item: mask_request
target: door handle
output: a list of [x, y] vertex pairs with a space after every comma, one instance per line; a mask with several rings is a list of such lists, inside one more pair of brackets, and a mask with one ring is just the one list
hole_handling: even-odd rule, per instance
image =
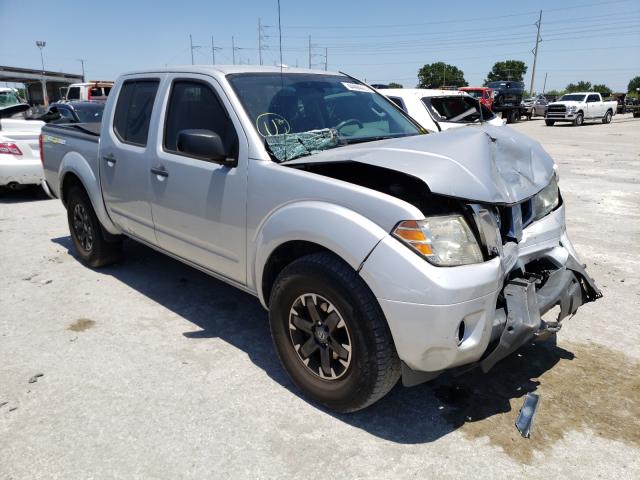
[[162, 167], [154, 167], [156, 168], [151, 168], [151, 173], [165, 178], [169, 176], [169, 173]]
[[110, 154], [103, 156], [103, 160], [106, 161], [109, 166], [113, 166], [116, 162], [116, 159], [114, 155], [113, 154]]

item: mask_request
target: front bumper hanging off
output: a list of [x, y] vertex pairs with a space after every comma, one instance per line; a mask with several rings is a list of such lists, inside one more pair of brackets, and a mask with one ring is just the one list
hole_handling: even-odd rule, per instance
[[[570, 254], [564, 267], [550, 273], [542, 287], [535, 289], [541, 280], [539, 276], [532, 275], [528, 277], [512, 279], [506, 283], [503, 291], [506, 302], [506, 322], [498, 343], [493, 350], [480, 361], [480, 367], [485, 372], [489, 371], [496, 363], [516, 350], [532, 338], [544, 339], [561, 329], [561, 321], [566, 317], [574, 314], [580, 305], [601, 298], [602, 294], [584, 268]], [[540, 317], [556, 306], [560, 306], [558, 316], [552, 321], [545, 321]]]

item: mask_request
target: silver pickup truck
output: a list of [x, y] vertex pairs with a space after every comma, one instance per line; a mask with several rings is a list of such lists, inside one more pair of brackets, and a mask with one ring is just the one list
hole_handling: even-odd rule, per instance
[[285, 370], [307, 396], [337, 411], [354, 411], [368, 406], [386, 394], [401, 376], [406, 386], [426, 381], [449, 369], [476, 364], [483, 372], [533, 338], [543, 339], [559, 331], [561, 320], [601, 294], [579, 261], [565, 230], [565, 211], [553, 160], [537, 143], [509, 128], [477, 125], [429, 135], [384, 96], [349, 76], [301, 69], [235, 66], [214, 66], [145, 71], [120, 76], [109, 96], [99, 131], [88, 125], [45, 125], [42, 134], [44, 171], [49, 190], [67, 206], [69, 228], [80, 261], [96, 268], [120, 259], [123, 237], [133, 238], [258, 297], [268, 311], [274, 343]]

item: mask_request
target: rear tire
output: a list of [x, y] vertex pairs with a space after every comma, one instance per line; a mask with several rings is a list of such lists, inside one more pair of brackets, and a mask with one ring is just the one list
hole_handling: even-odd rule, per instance
[[270, 323], [272, 336], [281, 363], [293, 381], [306, 396], [338, 412], [352, 412], [369, 406], [387, 394], [400, 378], [401, 365], [385, 317], [375, 297], [357, 273], [347, 264], [332, 253], [324, 252], [305, 256], [289, 264], [277, 277], [270, 298]]
[[573, 122], [573, 126], [582, 126], [584, 122], [584, 118], [582, 113], [579, 113], [576, 117]]
[[607, 124], [611, 123], [612, 119], [612, 113], [611, 111], [607, 111], [607, 112], [603, 118], [602, 121], [603, 124]]
[[554, 122], [556, 121], [552, 120], [545, 119], [545, 124], [548, 126], [552, 126], [556, 123]]
[[87, 266], [97, 268], [116, 262], [121, 259], [122, 249], [122, 242], [120, 238], [108, 239], [108, 235], [103, 229], [85, 191], [79, 187], [72, 187], [68, 194], [67, 201], [67, 217], [70, 231], [76, 252], [81, 262]]

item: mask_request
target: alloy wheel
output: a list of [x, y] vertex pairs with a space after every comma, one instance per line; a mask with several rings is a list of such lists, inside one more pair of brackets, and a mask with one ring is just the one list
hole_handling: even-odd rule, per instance
[[290, 339], [299, 359], [312, 374], [324, 380], [336, 380], [344, 376], [352, 362], [352, 343], [348, 327], [341, 314], [329, 300], [317, 294], [307, 293], [300, 296], [294, 301], [289, 313], [289, 329]]
[[90, 252], [93, 246], [93, 230], [89, 215], [86, 209], [83, 205], [79, 203], [74, 206], [73, 224], [75, 236], [81, 246], [85, 251]]

